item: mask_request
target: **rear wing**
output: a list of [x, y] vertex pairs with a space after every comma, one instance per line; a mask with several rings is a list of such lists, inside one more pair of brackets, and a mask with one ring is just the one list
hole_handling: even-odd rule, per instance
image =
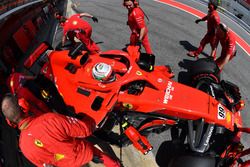
[[[25, 68], [32, 73], [36, 75], [37, 74], [38, 74], [40, 70], [47, 61], [48, 63], [48, 57], [50, 50], [54, 50], [53, 49], [50, 45], [50, 44], [46, 42], [42, 42], [29, 57], [25, 60], [24, 65]], [[39, 66], [33, 66], [37, 64]]]

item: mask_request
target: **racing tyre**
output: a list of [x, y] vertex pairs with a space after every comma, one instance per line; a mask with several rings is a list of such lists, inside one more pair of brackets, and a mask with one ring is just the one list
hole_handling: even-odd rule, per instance
[[210, 78], [216, 82], [218, 83], [220, 80], [220, 71], [217, 65], [213, 59], [209, 58], [203, 58], [199, 59], [195, 62], [194, 63], [190, 71], [193, 82], [195, 83], [202, 78]]
[[195, 88], [204, 92], [214, 97], [215, 96], [213, 91], [213, 87], [212, 89], [211, 85], [213, 81], [214, 83], [213, 79], [212, 79], [208, 77], [204, 78], [200, 78], [200, 79], [196, 81]]

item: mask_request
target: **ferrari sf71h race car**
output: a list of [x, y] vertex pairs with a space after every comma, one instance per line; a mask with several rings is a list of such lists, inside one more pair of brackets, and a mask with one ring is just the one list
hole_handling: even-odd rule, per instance
[[[79, 44], [71, 48], [61, 48], [58, 50], [54, 50], [46, 43], [42, 43], [30, 56], [24, 64], [27, 69], [34, 72], [34, 65], [37, 64], [41, 67], [38, 71], [40, 78], [42, 77], [47, 83], [54, 84], [58, 92], [61, 96], [68, 110], [77, 115], [86, 114], [94, 119], [98, 127], [96, 135], [102, 137], [108, 142], [122, 146], [132, 144], [145, 155], [152, 149], [152, 147], [146, 136], [150, 133], [160, 133], [170, 128], [178, 134], [181, 133], [183, 137], [179, 137], [185, 149], [182, 153], [176, 156], [183, 162], [180, 165], [178, 159], [171, 163], [174, 167], [183, 165], [194, 166], [199, 162], [198, 166], [233, 166], [237, 163], [241, 155], [247, 154], [243, 150], [240, 141], [242, 131], [246, 132], [250, 130], [242, 128], [242, 119], [240, 112], [244, 105], [238, 86], [228, 81], [220, 80], [219, 69], [212, 59], [200, 59], [195, 62], [190, 72], [192, 77], [193, 87], [188, 86], [171, 80], [174, 75], [169, 66], [154, 66], [155, 56], [141, 53], [138, 46], [128, 46], [127, 51], [115, 50], [105, 51], [97, 54], [89, 55], [83, 44]], [[53, 98], [53, 92], [47, 85], [45, 99], [48, 95]], [[117, 124], [120, 128], [120, 132], [112, 131]]]

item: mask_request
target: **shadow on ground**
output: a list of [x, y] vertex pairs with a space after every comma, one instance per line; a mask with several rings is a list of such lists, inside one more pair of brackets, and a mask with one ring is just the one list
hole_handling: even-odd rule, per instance
[[[187, 49], [188, 53], [189, 51], [193, 51], [198, 49], [198, 48], [194, 46], [188, 41], [179, 41], [180, 45], [182, 45], [186, 51]], [[206, 57], [210, 57], [209, 56], [207, 53], [204, 52], [200, 53]]]
[[176, 160], [173, 160], [180, 155], [184, 154], [185, 152], [185, 147], [184, 143], [186, 138], [186, 130], [179, 131], [177, 127], [172, 127], [171, 130], [171, 140], [163, 142], [160, 146], [156, 155], [156, 162], [159, 166], [160, 167], [164, 167], [171, 166], [171, 163]]
[[183, 71], [179, 72], [178, 76], [178, 80], [176, 80], [180, 83], [191, 86], [192, 83], [191, 78], [190, 72], [196, 59], [192, 60], [184, 59], [178, 63], [179, 67], [184, 70], [186, 71]]

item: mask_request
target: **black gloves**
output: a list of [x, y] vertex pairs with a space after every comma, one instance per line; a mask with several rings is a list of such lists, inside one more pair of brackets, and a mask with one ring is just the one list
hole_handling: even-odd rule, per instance
[[98, 24], [98, 20], [94, 15], [92, 18], [93, 22], [97, 22]]
[[203, 20], [199, 19], [196, 19], [198, 20], [195, 20], [196, 25], [197, 24], [201, 21]]

